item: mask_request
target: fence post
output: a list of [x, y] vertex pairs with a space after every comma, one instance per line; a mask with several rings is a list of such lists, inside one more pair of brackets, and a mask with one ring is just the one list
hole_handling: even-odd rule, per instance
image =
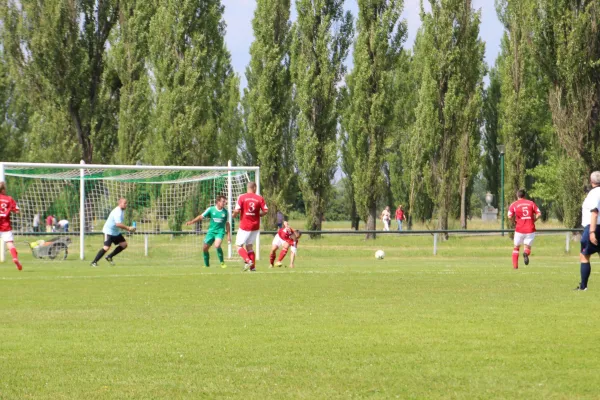
[[437, 247], [438, 233], [434, 233], [433, 246], [433, 255], [437, 255]]
[[566, 234], [566, 242], [565, 249], [566, 253], [569, 253], [570, 251], [570, 244], [571, 234], [572, 233], [568, 232]]
[[0, 262], [5, 262], [5, 244], [4, 240], [0, 239]]
[[147, 258], [148, 254], [148, 250], [149, 246], [148, 240], [148, 236], [146, 233], [144, 236], [144, 253]]

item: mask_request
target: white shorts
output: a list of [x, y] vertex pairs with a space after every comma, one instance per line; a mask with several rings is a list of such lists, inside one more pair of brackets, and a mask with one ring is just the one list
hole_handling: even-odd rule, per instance
[[258, 230], [254, 231], [247, 231], [240, 229], [239, 229], [236, 235], [236, 245], [238, 246], [249, 245], [253, 245], [255, 242], [259, 232]]
[[275, 235], [275, 236], [272, 242], [272, 246], [276, 246], [277, 248], [281, 248], [286, 241], [283, 240], [279, 235]]
[[535, 237], [535, 233], [521, 233], [515, 232], [514, 239], [514, 246], [520, 246], [524, 244], [527, 246], [531, 246], [533, 242]]
[[4, 232], [0, 232], [0, 239], [6, 243], [9, 242], [14, 242], [14, 239], [12, 231], [8, 231]]

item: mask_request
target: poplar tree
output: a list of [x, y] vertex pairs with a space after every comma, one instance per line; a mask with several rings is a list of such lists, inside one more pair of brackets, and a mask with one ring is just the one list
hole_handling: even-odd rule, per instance
[[[406, 27], [405, 23], [400, 21], [403, 4], [402, 0], [358, 0], [359, 12], [357, 26], [358, 34], [354, 49], [354, 68], [348, 82], [350, 89], [350, 105], [348, 130], [350, 138], [349, 145], [353, 164], [352, 181], [354, 188], [354, 196], [358, 213], [365, 220], [367, 230], [375, 230], [378, 200], [384, 195], [386, 187], [384, 178], [385, 156], [385, 148], [391, 138], [394, 106], [393, 75], [402, 51], [402, 45], [405, 39]], [[367, 234], [367, 238], [374, 238], [376, 234]]]
[[290, 68], [290, 0], [258, 0], [252, 24], [255, 39], [250, 48], [251, 60], [246, 72], [248, 86], [245, 90], [245, 107], [248, 135], [252, 140], [246, 146], [255, 146], [257, 161], [261, 168], [262, 192], [269, 206], [269, 213], [267, 219], [267, 226], [273, 229], [276, 225], [276, 215], [278, 210], [285, 210], [285, 195], [289, 179], [294, 172], [294, 161], [290, 149], [292, 144], [291, 109], [292, 86]]
[[353, 34], [352, 17], [349, 12], [344, 14], [342, 0], [297, 0], [298, 19], [294, 25], [292, 51], [293, 81], [295, 85], [295, 99], [298, 109], [298, 137], [296, 141], [296, 153], [300, 184], [307, 212], [307, 228], [311, 230], [321, 230], [324, 213], [331, 190], [331, 185], [337, 162], [338, 147], [336, 142], [337, 126], [339, 118], [339, 85], [343, 78], [346, 68], [343, 63], [347, 56]]
[[555, 136], [559, 149], [553, 170], [559, 178], [558, 197], [564, 216], [564, 224], [569, 227], [576, 227], [580, 223], [581, 205], [585, 188], [589, 183], [589, 173], [600, 168], [600, 83], [600, 27], [597, 22], [600, 18], [600, 1], [596, 0], [573, 1], [569, 0], [540, 0], [532, 3], [532, 17], [529, 21], [535, 58], [544, 76], [549, 82], [549, 91], [548, 96]]
[[[9, 2], [1, 8], [3, 25], [3, 46], [14, 77], [30, 104], [35, 104], [37, 117], [32, 118], [32, 135], [44, 135], [44, 137], [33, 137], [30, 143], [42, 142], [61, 143], [63, 147], [54, 161], [72, 161], [72, 143], [77, 143], [78, 157], [89, 163], [93, 161], [94, 143], [103, 140], [99, 135], [106, 120], [100, 98], [104, 84], [105, 51], [108, 38], [117, 22], [119, 9], [117, 0], [107, 0], [99, 2], [91, 0], [50, 0], [42, 2], [31, 0], [22, 0], [18, 2]], [[31, 147], [29, 151], [37, 151]]]
[[220, 136], [231, 132], [223, 129], [223, 105], [228, 103], [221, 98], [231, 93], [230, 80], [235, 76], [231, 68], [230, 57], [224, 42], [225, 26], [223, 19], [223, 6], [219, 0], [198, 1], [194, 0], [167, 0], [158, 2], [156, 11], [150, 23], [149, 57], [156, 107], [151, 119], [153, 128], [151, 145], [146, 155], [150, 162], [177, 165], [213, 165], [220, 157], [219, 146]]
[[479, 38], [480, 13], [473, 10], [470, 0], [432, 0], [430, 13], [426, 13], [421, 2], [422, 35], [417, 51], [421, 52], [420, 57], [423, 64], [422, 78], [416, 115], [415, 134], [421, 137], [415, 142], [422, 145], [422, 152], [426, 162], [423, 172], [426, 188], [435, 204], [439, 229], [448, 229], [448, 219], [453, 195], [458, 191], [461, 198], [462, 223], [466, 223], [466, 201], [474, 167], [474, 157], [479, 142], [477, 134], [477, 121], [481, 112], [484, 45]]

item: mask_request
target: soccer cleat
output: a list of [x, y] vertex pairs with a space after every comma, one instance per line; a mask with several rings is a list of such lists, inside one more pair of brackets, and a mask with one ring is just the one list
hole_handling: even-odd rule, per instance
[[572, 290], [577, 291], [587, 291], [587, 287], [585, 288], [581, 288], [581, 286], [579, 285], [574, 289]]
[[524, 263], [526, 265], [530, 264], [529, 263], [529, 255], [527, 253], [523, 253]]
[[283, 265], [281, 261], [277, 261], [274, 265], [274, 266], [279, 268], [283, 266], [281, 265]]
[[227, 268], [227, 266], [223, 261], [220, 265], [222, 269], [223, 267], [223, 269]]
[[108, 256], [104, 258], [107, 260], [105, 261], [107, 261], [113, 266], [115, 266], [115, 264], [112, 258], [113, 257]]
[[22, 268], [22, 264], [17, 260], [14, 260], [15, 264], [16, 264], [16, 268], [20, 271], [21, 271], [23, 267]]
[[255, 267], [251, 267], [253, 268], [250, 268], [249, 272], [256, 272], [256, 268]]
[[210, 266], [208, 265], [204, 265], [204, 268], [210, 268]]
[[95, 268], [96, 267], [98, 266], [96, 262], [92, 262], [90, 265], [90, 266]]
[[245, 272], [251, 269], [252, 265], [252, 262], [251, 261], [247, 261], [244, 265], [243, 270]]

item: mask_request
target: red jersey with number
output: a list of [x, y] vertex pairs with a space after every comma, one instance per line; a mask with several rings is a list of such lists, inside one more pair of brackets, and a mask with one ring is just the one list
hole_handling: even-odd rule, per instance
[[288, 228], [280, 228], [278, 232], [279, 237], [284, 241], [288, 243], [289, 245], [294, 246], [295, 241], [292, 237], [293, 232], [292, 229]]
[[18, 212], [19, 209], [16, 203], [12, 197], [6, 195], [0, 194], [0, 232], [7, 232], [12, 230], [11, 226], [10, 215], [11, 212]]
[[541, 213], [536, 204], [532, 201], [525, 199], [520, 199], [511, 204], [508, 211], [508, 217], [510, 218], [515, 217], [516, 223], [515, 232], [526, 234], [536, 232], [534, 215], [539, 215]]
[[268, 208], [263, 197], [254, 193], [247, 193], [240, 196], [238, 199], [235, 209], [241, 211], [240, 229], [247, 231], [255, 231], [260, 229], [260, 211], [267, 212]]

